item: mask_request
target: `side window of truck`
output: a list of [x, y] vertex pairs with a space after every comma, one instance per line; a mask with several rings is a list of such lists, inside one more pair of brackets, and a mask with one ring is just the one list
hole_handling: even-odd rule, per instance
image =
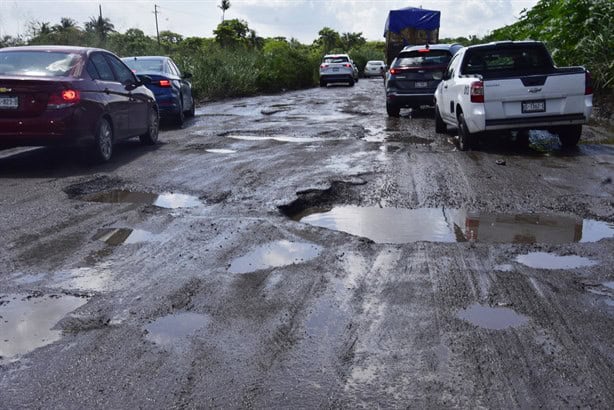
[[452, 79], [454, 75], [456, 63], [458, 62], [458, 54], [456, 54], [452, 59], [449, 64], [447, 70], [447, 77], [448, 79]]

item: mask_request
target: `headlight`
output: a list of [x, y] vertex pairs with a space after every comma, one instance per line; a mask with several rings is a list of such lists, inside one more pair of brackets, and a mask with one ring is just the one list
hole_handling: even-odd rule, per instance
[[441, 80], [443, 77], [443, 72], [439, 71], [435, 72], [434, 71], [432, 75], [434, 80]]

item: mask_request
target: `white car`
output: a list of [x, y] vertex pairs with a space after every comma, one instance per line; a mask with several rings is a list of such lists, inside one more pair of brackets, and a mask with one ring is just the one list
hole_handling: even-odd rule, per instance
[[348, 54], [332, 54], [324, 56], [319, 70], [320, 86], [323, 87], [330, 83], [336, 83], [343, 82], [347, 83], [351, 86], [353, 86], [357, 80], [357, 70], [354, 65]]
[[466, 150], [472, 147], [480, 134], [486, 131], [518, 131], [518, 141], [523, 144], [528, 144], [528, 133], [523, 131], [531, 129], [544, 129], [557, 134], [563, 147], [574, 147], [580, 139], [583, 124], [587, 123], [592, 111], [592, 89], [589, 71], [582, 67], [555, 67], [551, 57], [543, 43], [532, 41], [515, 42], [505, 41], [467, 47], [460, 50], [451, 60], [435, 93], [435, 130], [439, 133], [446, 132], [447, 125], [458, 128], [460, 150]]
[[385, 75], [386, 67], [384, 61], [372, 60], [367, 62], [364, 69], [364, 75], [366, 78], [375, 76], [379, 77], [383, 77]]

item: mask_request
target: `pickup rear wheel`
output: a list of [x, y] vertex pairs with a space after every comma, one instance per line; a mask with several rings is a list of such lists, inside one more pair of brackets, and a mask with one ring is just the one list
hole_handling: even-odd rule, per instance
[[476, 134], [472, 134], [469, 130], [464, 119], [464, 115], [461, 111], [458, 116], [458, 131], [459, 135], [458, 146], [461, 151], [466, 151], [474, 146], [476, 138]]
[[439, 110], [437, 106], [435, 106], [435, 132], [439, 134], [445, 134], [447, 131], [447, 127], [442, 118], [440, 114]]
[[571, 125], [565, 127], [558, 130], [558, 134], [561, 145], [565, 148], [570, 148], [575, 147], [578, 143], [581, 136], [582, 130], [582, 125]]

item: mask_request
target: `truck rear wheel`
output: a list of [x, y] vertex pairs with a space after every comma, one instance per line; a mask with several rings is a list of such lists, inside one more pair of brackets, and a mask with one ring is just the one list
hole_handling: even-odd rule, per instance
[[582, 130], [582, 125], [571, 125], [565, 127], [558, 130], [558, 136], [562, 147], [566, 148], [570, 148], [575, 147], [578, 143], [581, 136]]
[[441, 116], [438, 108], [436, 104], [435, 109], [435, 132], [439, 134], [445, 134], [447, 131], [447, 127], [443, 120]]
[[466, 151], [474, 147], [477, 136], [476, 134], [472, 134], [469, 130], [464, 119], [464, 115], [461, 111], [458, 116], [458, 131], [459, 135], [458, 146], [461, 151]]

